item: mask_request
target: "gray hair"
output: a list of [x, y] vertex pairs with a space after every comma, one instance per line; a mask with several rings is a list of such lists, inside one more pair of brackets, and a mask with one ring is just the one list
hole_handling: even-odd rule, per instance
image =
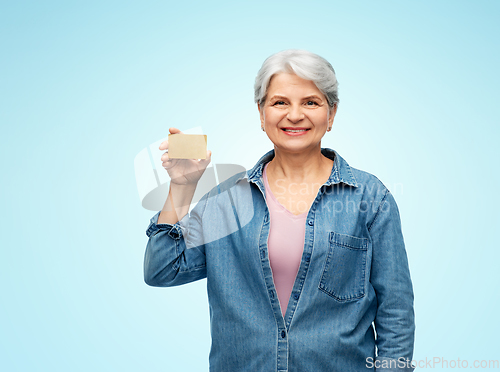
[[255, 80], [254, 91], [254, 101], [262, 106], [265, 102], [271, 79], [274, 75], [282, 72], [293, 73], [301, 78], [312, 81], [325, 96], [330, 107], [332, 108], [337, 106], [339, 101], [338, 94], [338, 83], [334, 69], [328, 61], [322, 57], [308, 51], [303, 50], [289, 49], [274, 54], [267, 58], [260, 69]]

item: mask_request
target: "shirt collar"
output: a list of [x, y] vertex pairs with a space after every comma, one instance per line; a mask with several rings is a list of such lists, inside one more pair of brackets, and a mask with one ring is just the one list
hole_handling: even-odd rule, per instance
[[[322, 148], [321, 153], [325, 156], [334, 161], [331, 173], [329, 178], [324, 185], [328, 186], [332, 184], [344, 183], [354, 187], [358, 187], [358, 185], [350, 167], [346, 161], [334, 150], [329, 148]], [[262, 178], [263, 168], [265, 164], [273, 159], [275, 155], [274, 150], [271, 150], [261, 157], [253, 168], [247, 171], [245, 175], [238, 180], [245, 179], [251, 182], [256, 183], [258, 179]]]

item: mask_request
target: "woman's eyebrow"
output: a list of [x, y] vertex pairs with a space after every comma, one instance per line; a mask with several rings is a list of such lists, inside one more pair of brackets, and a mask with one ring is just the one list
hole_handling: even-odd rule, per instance
[[322, 100], [319, 96], [315, 95], [309, 95], [311, 96], [304, 97], [303, 100], [312, 99], [316, 99], [322, 101]]
[[279, 95], [275, 95], [271, 97], [270, 96], [270, 100], [275, 99], [287, 99], [287, 97]]
[[[322, 100], [321, 97], [320, 97], [316, 95], [310, 95], [303, 98], [301, 99], [304, 100], [313, 99]], [[284, 100], [288, 99], [287, 97], [280, 95], [275, 95], [269, 98], [270, 100], [277, 99], [284, 99]]]

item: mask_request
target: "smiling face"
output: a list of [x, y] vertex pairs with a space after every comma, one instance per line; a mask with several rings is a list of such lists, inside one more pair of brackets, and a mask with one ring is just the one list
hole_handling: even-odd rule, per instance
[[321, 140], [325, 133], [332, 126], [337, 107], [332, 109], [328, 104], [324, 95], [312, 81], [303, 79], [294, 74], [286, 73], [280, 73], [273, 76], [267, 92], [267, 97], [263, 107], [258, 106], [260, 114], [261, 124], [270, 139], [278, 150], [295, 153], [306, 152], [321, 148]]

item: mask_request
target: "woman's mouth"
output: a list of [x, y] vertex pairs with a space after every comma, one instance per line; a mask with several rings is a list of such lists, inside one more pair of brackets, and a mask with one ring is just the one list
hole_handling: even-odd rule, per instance
[[311, 128], [282, 128], [280, 129], [288, 135], [302, 135], [306, 133]]

